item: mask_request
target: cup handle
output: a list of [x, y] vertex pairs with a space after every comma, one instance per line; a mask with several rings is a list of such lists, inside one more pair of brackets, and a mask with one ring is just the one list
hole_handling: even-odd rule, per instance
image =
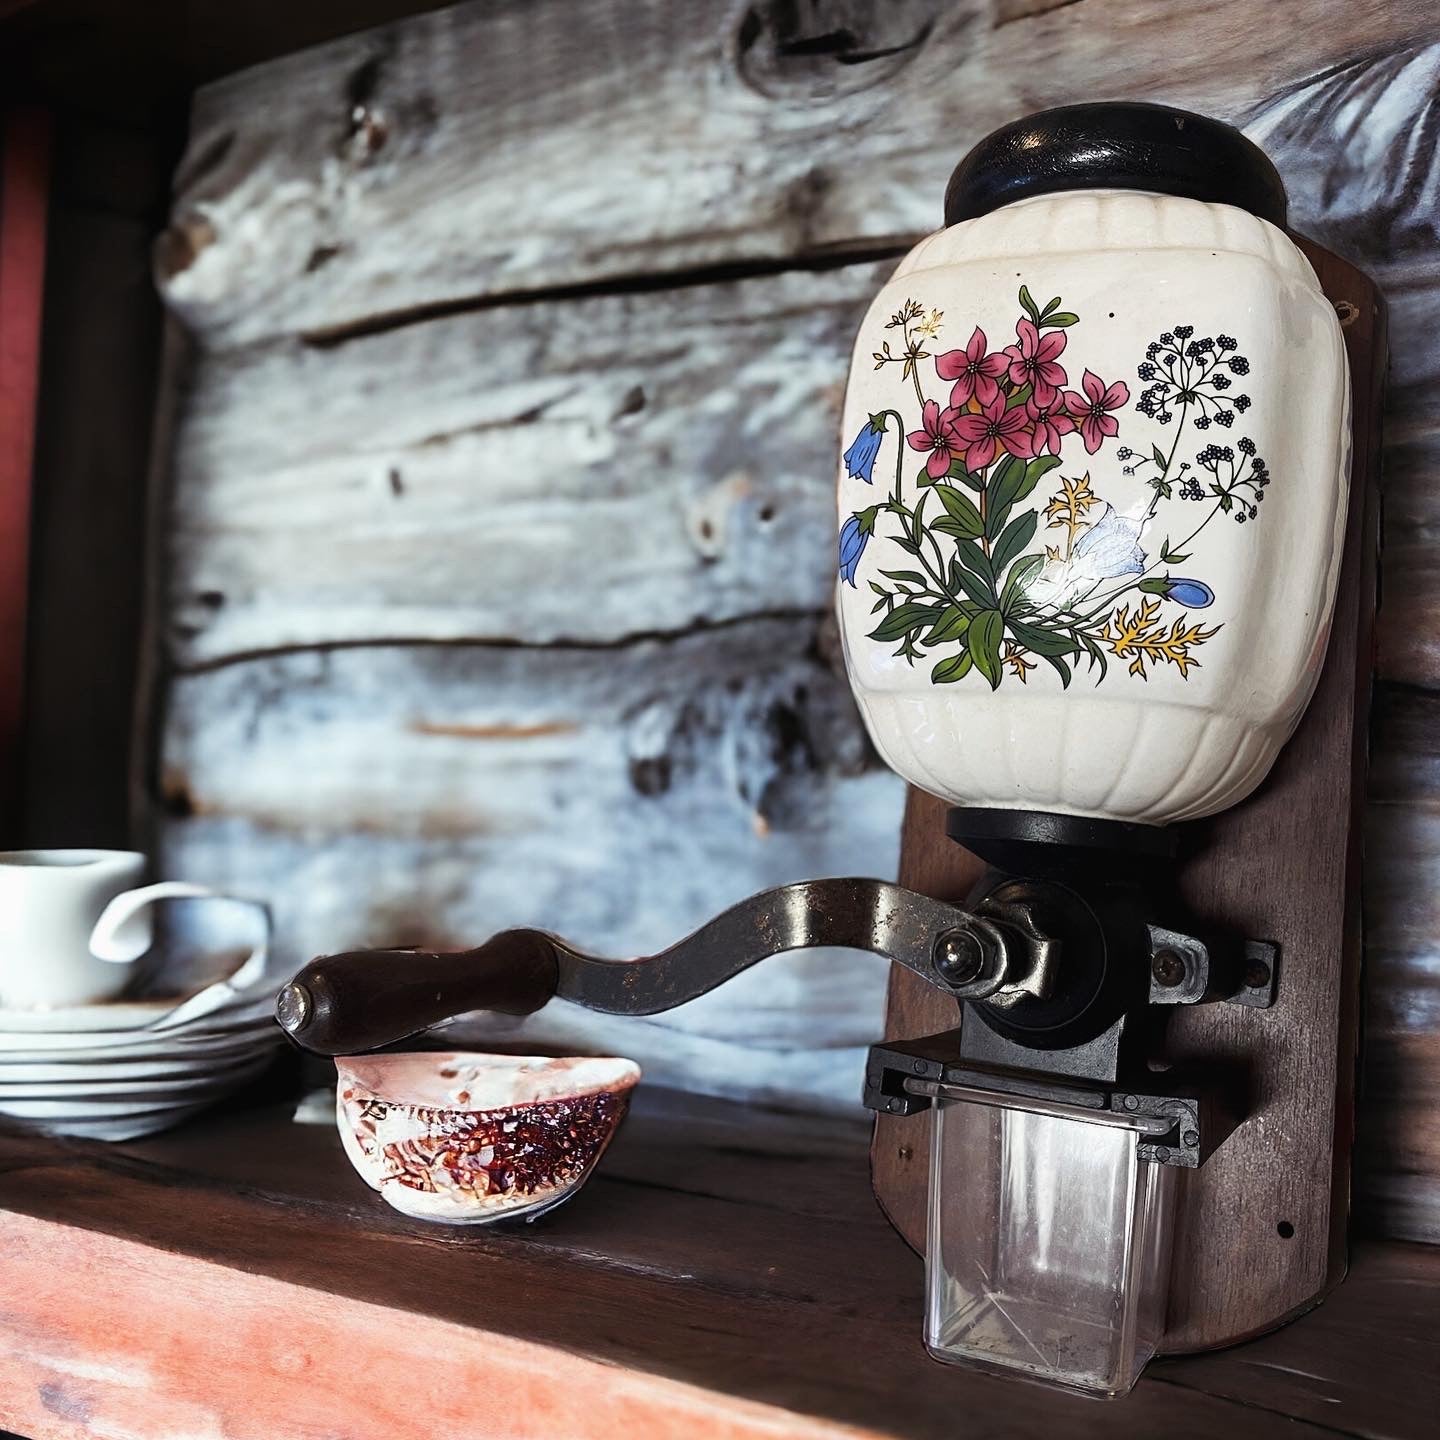
[[207, 887], [186, 882], [164, 881], [124, 892], [111, 900], [95, 924], [89, 942], [92, 955], [103, 961], [124, 965], [133, 964], [149, 951], [153, 942], [152, 906], [163, 900], [213, 897], [225, 898]]

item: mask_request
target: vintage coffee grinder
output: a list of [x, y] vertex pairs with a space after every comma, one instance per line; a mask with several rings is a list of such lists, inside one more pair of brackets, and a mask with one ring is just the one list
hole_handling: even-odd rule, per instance
[[[1203, 1348], [1272, 1326], [1313, 1302], [1338, 1275], [1354, 959], [1349, 812], [1360, 732], [1355, 631], [1364, 613], [1361, 506], [1351, 507], [1349, 338], [1308, 257], [1286, 233], [1286, 194], [1270, 161], [1229, 126], [1159, 106], [1112, 104], [1054, 110], [996, 131], [959, 164], [946, 194], [945, 225], [905, 257], [862, 323], [848, 390], [839, 492], [839, 612], [852, 688], [881, 757], [914, 785], [903, 887], [871, 879], [820, 879], [755, 895], [663, 953], [628, 961], [597, 960], [540, 931], [510, 931], [464, 954], [367, 952], [317, 959], [281, 995], [279, 1020], [301, 1045], [331, 1055], [371, 1049], [473, 1008], [529, 1013], [557, 994], [594, 1010], [643, 1016], [685, 1003], [771, 954], [812, 945], [860, 947], [896, 961], [887, 1035], [869, 1054], [864, 1102], [878, 1113], [873, 1173], [886, 1212], [928, 1259], [925, 1342], [939, 1359], [981, 1363], [1109, 1395], [1125, 1392], [1157, 1349]], [[1326, 669], [1323, 715], [1255, 801]], [[1364, 333], [1378, 347], [1372, 291], [1357, 273], [1310, 247], [1370, 318]]]

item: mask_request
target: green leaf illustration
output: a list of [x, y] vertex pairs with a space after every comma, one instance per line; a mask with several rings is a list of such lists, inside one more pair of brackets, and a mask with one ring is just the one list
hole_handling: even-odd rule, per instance
[[[964, 538], [976, 539], [983, 533], [984, 527], [979, 511], [974, 503], [960, 491], [950, 485], [937, 485], [935, 489], [949, 517], [960, 527]], [[947, 529], [945, 533], [957, 533]]]
[[1045, 655], [1041, 657], [1055, 669], [1061, 678], [1063, 687], [1068, 688], [1071, 680], [1071, 669], [1064, 659], [1057, 656]]
[[1047, 316], [1044, 323], [1048, 326], [1064, 328], [1078, 323], [1079, 316], [1071, 312], [1058, 312]]
[[880, 572], [884, 577], [894, 580], [918, 584], [924, 587], [929, 583], [926, 576], [918, 572], [910, 571], [897, 571], [881, 570]]
[[1017, 503], [1030, 495], [1044, 476], [1061, 463], [1061, 457], [1054, 455], [1039, 456], [1028, 462], [1025, 468], [1025, 476], [1014, 498]]
[[937, 663], [931, 671], [931, 683], [940, 684], [952, 683], [961, 679], [971, 670], [973, 662], [968, 650]]
[[1100, 673], [1100, 680], [1103, 681], [1108, 667], [1105, 653], [1091, 636], [1082, 632], [1077, 632], [1079, 638], [1090, 659], [1089, 669], [1093, 671], [1098, 666]]
[[1191, 556], [1187, 553], [1183, 554], [1172, 551], [1167, 537], [1161, 549], [1161, 562], [1165, 564], [1179, 564], [1187, 561]]
[[956, 539], [975, 539], [975, 532], [968, 526], [948, 516], [934, 521], [930, 528], [932, 532], [946, 535]]
[[1034, 388], [1028, 384], [1008, 395], [1006, 406], [1007, 411], [1025, 403], [1031, 396]]
[[1167, 593], [1169, 583], [1167, 579], [1154, 577], [1140, 581], [1138, 588], [1145, 593], [1162, 595]]
[[1157, 443], [1152, 446], [1152, 458], [1155, 463], [1163, 473], [1166, 466], [1166, 458]]
[[894, 640], [930, 624], [937, 619], [943, 607], [938, 605], [924, 605], [912, 601], [899, 606], [870, 633], [870, 638], [882, 641]]
[[1049, 302], [1041, 313], [1041, 319], [1043, 320], [1057, 310], [1061, 302], [1061, 296], [1055, 296]]
[[930, 631], [922, 638], [921, 643], [927, 646], [932, 646], [964, 638], [971, 622], [969, 616], [958, 606], [953, 604], [946, 606]]
[[957, 555], [961, 569], [960, 587], [967, 596], [985, 608], [994, 608], [997, 604], [994, 575], [988, 558], [974, 540], [956, 539]]
[[1038, 514], [1034, 511], [1029, 511], [1010, 522], [1000, 536], [992, 554], [992, 562], [997, 573], [1002, 573], [1013, 558], [1023, 552], [1034, 536], [1038, 521]]
[[1000, 532], [1007, 520], [1009, 512], [1025, 482], [1027, 466], [1026, 462], [1008, 454], [992, 472], [988, 489], [989, 507], [987, 514], [987, 532], [991, 539]]
[[1072, 638], [1043, 628], [1011, 619], [1008, 625], [1010, 633], [1017, 642], [1038, 655], [1047, 658], [1070, 655], [1077, 652], [1078, 647]]
[[958, 480], [976, 493], [980, 493], [983, 488], [982, 478], [975, 475], [968, 470], [960, 459], [957, 457], [952, 459], [947, 478]]
[[1002, 674], [999, 655], [1004, 627], [1003, 619], [998, 610], [989, 609], [980, 613], [971, 624], [968, 633], [968, 644], [975, 668], [989, 681], [992, 690], [998, 688]]
[[1040, 311], [1033, 300], [1027, 286], [1023, 284], [1019, 290], [1019, 302], [1033, 322], [1038, 324], [1040, 319]]
[[1000, 609], [1008, 613], [1015, 600], [1023, 596], [1044, 565], [1044, 557], [1040, 555], [1033, 555], [1016, 562], [1009, 573], [1000, 600]]

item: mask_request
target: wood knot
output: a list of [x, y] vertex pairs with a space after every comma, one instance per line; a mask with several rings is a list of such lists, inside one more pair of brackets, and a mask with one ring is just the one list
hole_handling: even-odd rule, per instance
[[852, 94], [889, 80], [915, 58], [934, 28], [940, 0], [750, 0], [741, 13], [734, 40], [736, 65], [745, 84], [767, 97], [805, 101], [821, 101]]
[[169, 281], [190, 268], [201, 252], [216, 240], [217, 234], [214, 226], [206, 217], [192, 211], [178, 219], [155, 239], [154, 260], [157, 277], [161, 282]]

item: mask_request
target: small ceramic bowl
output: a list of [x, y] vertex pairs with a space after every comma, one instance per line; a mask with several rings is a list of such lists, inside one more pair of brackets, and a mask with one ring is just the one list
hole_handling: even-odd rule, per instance
[[347, 1155], [359, 1174], [393, 1207], [416, 1218], [455, 1224], [481, 1224], [504, 1218], [534, 1218], [570, 1197], [589, 1175], [625, 1115], [641, 1069], [627, 1058], [558, 1058], [461, 1053], [417, 1052], [337, 1058], [337, 1124]]

